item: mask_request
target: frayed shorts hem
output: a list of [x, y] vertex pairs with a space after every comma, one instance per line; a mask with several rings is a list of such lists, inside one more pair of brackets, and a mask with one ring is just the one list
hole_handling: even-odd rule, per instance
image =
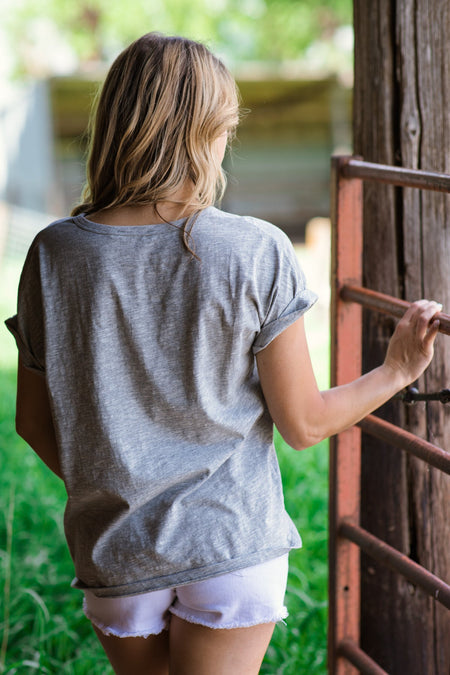
[[174, 608], [170, 608], [170, 612], [176, 616], [187, 622], [199, 625], [216, 630], [220, 630], [222, 629], [227, 630], [239, 628], [246, 628], [269, 623], [276, 623], [284, 620], [289, 616], [286, 608], [275, 617], [267, 618], [261, 618], [250, 621], [238, 621], [223, 625], [224, 624], [219, 625], [209, 622], [194, 615], [185, 614], [184, 612]]
[[[256, 622], [252, 621], [244, 622], [237, 622], [230, 624], [218, 626], [192, 615], [186, 615], [182, 612], [174, 611], [171, 608], [170, 612], [183, 620], [187, 622], [216, 630], [229, 630], [239, 628], [247, 628], [263, 624], [283, 622], [288, 617], [288, 613], [286, 609], [277, 616], [269, 618], [264, 618]], [[147, 638], [153, 635], [158, 635], [168, 629], [169, 625], [163, 624], [158, 628], [145, 632], [140, 631], [134, 632], [128, 632], [106, 625], [98, 621], [86, 608], [84, 610], [85, 615], [97, 629], [107, 636], [113, 636], [121, 638]]]
[[83, 611], [85, 615], [97, 629], [99, 629], [104, 635], [125, 638], [137, 638], [135, 637], [147, 638], [152, 635], [160, 635], [163, 631], [168, 630], [168, 622], [162, 622], [157, 628], [156, 626], [150, 629], [145, 632], [141, 631], [130, 632], [116, 628], [100, 621], [88, 610], [86, 601], [84, 598], [83, 605]]

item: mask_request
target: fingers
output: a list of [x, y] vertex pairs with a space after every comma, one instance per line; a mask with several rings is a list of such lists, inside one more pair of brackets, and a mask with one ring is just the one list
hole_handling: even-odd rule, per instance
[[409, 383], [417, 379], [429, 364], [433, 356], [435, 338], [439, 329], [439, 322], [438, 315], [443, 306], [434, 301], [420, 300], [411, 305], [397, 325], [388, 347], [385, 362], [395, 371], [402, 374]]
[[416, 336], [417, 339], [421, 341], [425, 349], [432, 345], [435, 339], [439, 329], [439, 320], [436, 318], [442, 309], [442, 305], [434, 301], [420, 300], [413, 303], [403, 317], [405, 321]]
[[403, 318], [408, 319], [414, 316], [418, 317], [425, 313], [429, 317], [428, 321], [436, 314], [442, 311], [442, 304], [434, 301], [430, 301], [425, 299], [421, 299], [412, 303], [405, 313]]
[[442, 311], [442, 304], [433, 301], [425, 300], [419, 300], [411, 304], [411, 305], [405, 313], [402, 320], [416, 326], [425, 334], [431, 321]]
[[432, 346], [437, 335], [439, 331], [440, 322], [437, 318], [428, 325], [428, 329], [426, 334], [423, 339], [423, 344], [426, 350], [427, 349]]

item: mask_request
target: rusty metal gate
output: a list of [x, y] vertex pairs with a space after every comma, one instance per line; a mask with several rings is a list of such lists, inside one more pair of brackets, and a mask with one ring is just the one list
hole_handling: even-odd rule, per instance
[[[357, 671], [367, 675], [388, 675], [359, 647], [360, 627], [360, 550], [400, 574], [450, 609], [450, 586], [436, 576], [359, 526], [361, 430], [419, 458], [450, 475], [450, 453], [404, 430], [373, 415], [369, 415], [357, 425], [333, 438], [330, 449], [329, 637], [328, 654], [330, 675], [354, 675]], [[446, 175], [367, 163], [356, 157], [333, 157], [332, 162], [332, 334], [331, 385], [336, 386], [361, 376], [362, 307], [396, 317], [401, 317], [410, 303], [362, 287], [362, 239], [363, 181], [368, 180], [402, 186], [450, 193], [450, 176]], [[450, 336], [450, 315], [440, 314], [440, 332]]]

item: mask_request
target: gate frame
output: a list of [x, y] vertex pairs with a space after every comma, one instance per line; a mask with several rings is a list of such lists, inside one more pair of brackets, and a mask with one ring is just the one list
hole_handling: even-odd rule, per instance
[[[370, 414], [357, 425], [332, 438], [330, 444], [329, 515], [329, 595], [328, 670], [330, 675], [389, 675], [360, 648], [360, 549], [411, 580], [450, 609], [450, 587], [442, 580], [360, 527], [361, 430], [406, 451], [450, 475], [450, 453]], [[362, 352], [362, 307], [400, 318], [411, 303], [363, 288], [362, 283], [363, 181], [368, 180], [402, 186], [450, 193], [450, 175], [401, 168], [365, 162], [358, 156], [334, 156], [331, 163], [332, 264], [331, 273], [331, 387], [344, 384], [361, 376]], [[440, 332], [450, 336], [450, 316], [439, 313]]]

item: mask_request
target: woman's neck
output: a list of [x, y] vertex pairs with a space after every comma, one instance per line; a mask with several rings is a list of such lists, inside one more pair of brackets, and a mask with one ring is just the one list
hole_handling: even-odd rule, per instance
[[93, 221], [98, 223], [110, 225], [125, 226], [145, 225], [161, 223], [167, 221], [171, 222], [190, 215], [193, 211], [192, 209], [188, 210], [184, 207], [177, 205], [165, 207], [165, 204], [159, 204], [157, 210], [151, 206], [120, 206], [102, 210], [89, 215], [88, 218]]
[[90, 220], [103, 224], [122, 226], [144, 225], [162, 223], [167, 221], [171, 222], [191, 215], [196, 209], [191, 205], [185, 205], [193, 191], [183, 187], [174, 194], [172, 199], [160, 202], [156, 205], [147, 205], [139, 206], [127, 205], [108, 208], [98, 211], [88, 216]]

